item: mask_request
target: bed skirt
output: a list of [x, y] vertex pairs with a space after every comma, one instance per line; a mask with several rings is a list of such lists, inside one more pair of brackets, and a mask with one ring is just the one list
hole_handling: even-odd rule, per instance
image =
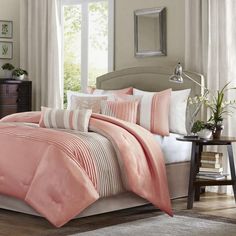
[[[126, 192], [121, 194], [110, 197], [102, 198], [98, 200], [86, 209], [75, 218], [77, 218], [99, 214], [139, 206], [144, 205], [149, 203], [142, 198], [130, 192]], [[189, 176], [190, 164], [189, 162], [183, 162], [179, 163], [175, 163], [167, 164], [166, 167], [171, 200], [172, 199], [180, 198], [182, 197], [187, 197]], [[15, 198], [3, 195], [0, 195], [0, 208], [14, 211], [28, 214], [40, 216], [37, 212], [24, 202]]]

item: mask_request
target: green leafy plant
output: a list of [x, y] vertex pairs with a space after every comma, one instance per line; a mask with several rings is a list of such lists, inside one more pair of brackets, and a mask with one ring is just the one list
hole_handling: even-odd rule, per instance
[[206, 123], [203, 121], [198, 120], [195, 122], [194, 123], [192, 127], [191, 132], [195, 134], [204, 129], [213, 130], [214, 130], [214, 126], [215, 127], [213, 123], [207, 122]]
[[212, 100], [207, 99], [205, 102], [206, 106], [210, 109], [211, 113], [211, 115], [209, 119], [209, 122], [214, 122], [212, 123], [216, 126], [215, 127], [221, 126], [223, 121], [224, 115], [231, 115], [232, 111], [232, 108], [236, 108], [235, 106], [236, 102], [234, 99], [233, 101], [231, 100], [229, 101], [225, 100], [225, 92], [230, 91], [228, 90], [236, 89], [235, 87], [228, 88], [228, 87], [230, 84], [230, 82], [228, 82], [221, 90], [217, 90], [216, 95], [214, 94], [211, 95]]
[[27, 71], [20, 68], [15, 69], [12, 73], [12, 75], [18, 77], [22, 75], [28, 75], [28, 72]]
[[15, 68], [12, 64], [8, 63], [4, 63], [6, 64], [3, 64], [1, 68], [4, 70], [9, 70], [10, 71], [14, 69]]
[[[204, 105], [205, 106], [210, 110], [211, 114], [210, 113], [210, 118], [208, 119], [207, 124], [210, 124], [212, 130], [217, 129], [223, 129], [223, 125], [222, 125], [224, 117], [227, 115], [231, 115], [233, 111], [236, 107], [236, 100], [226, 100], [225, 97], [226, 92], [233, 89], [235, 91], [236, 87], [229, 87], [230, 83], [230, 82], [223, 86], [223, 88], [214, 92], [207, 90], [204, 96], [198, 96], [189, 99], [189, 104], [194, 105], [199, 109], [196, 110], [196, 114], [200, 109], [200, 106]], [[200, 124], [198, 120], [197, 123], [195, 122], [196, 124], [191, 127], [194, 131]], [[203, 125], [204, 121], [202, 124]]]

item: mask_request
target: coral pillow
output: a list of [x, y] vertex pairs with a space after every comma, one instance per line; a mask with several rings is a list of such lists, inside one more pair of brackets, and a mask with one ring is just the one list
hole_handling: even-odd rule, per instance
[[164, 136], [168, 136], [169, 134], [169, 111], [170, 107], [171, 91], [173, 90], [169, 89], [159, 92], [154, 93], [152, 92], [147, 92], [139, 90], [134, 89], [134, 95], [142, 95], [142, 98], [140, 104], [140, 115], [138, 123], [143, 127], [155, 134], [158, 134]]
[[111, 116], [128, 122], [135, 123], [137, 122], [137, 114], [139, 101], [134, 101], [136, 100], [132, 101], [102, 101], [101, 106], [101, 110], [102, 114], [109, 116]]
[[89, 121], [93, 110], [85, 109], [69, 110], [55, 109], [44, 107], [41, 108], [42, 112], [41, 117], [39, 124], [40, 127], [47, 128], [52, 128], [69, 129], [76, 130], [84, 132], [87, 132], [88, 130]]
[[[188, 122], [187, 118], [189, 114], [187, 113], [189, 113], [187, 109], [188, 98], [190, 94], [191, 90], [192, 89], [187, 89], [183, 90], [171, 91], [170, 107], [169, 120], [169, 128], [171, 132], [181, 134], [187, 134], [187, 130], [186, 129], [190, 130], [192, 128], [190, 128], [185, 125], [189, 123]], [[134, 89], [134, 94], [136, 95], [153, 94], [156, 92], [149, 92], [136, 89]]]
[[118, 90], [107, 90], [95, 89], [93, 92], [94, 95], [100, 95], [104, 94], [102, 95], [115, 94], [125, 94], [132, 95], [133, 93], [133, 88], [131, 87], [127, 87], [129, 88], [126, 88]]

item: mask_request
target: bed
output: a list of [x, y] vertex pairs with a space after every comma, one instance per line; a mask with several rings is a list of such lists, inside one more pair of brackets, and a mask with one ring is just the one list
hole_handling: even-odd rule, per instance
[[[161, 91], [168, 88], [172, 88], [174, 90], [178, 90], [191, 88], [191, 95], [200, 94], [200, 87], [188, 80], [182, 84], [171, 83], [168, 79], [172, 72], [172, 68], [158, 67], [139, 67], [135, 68], [130, 68], [112, 72], [97, 78], [97, 88], [108, 90], [120, 89], [128, 87], [132, 87], [148, 91]], [[172, 134], [168, 137], [155, 136], [155, 139], [160, 145], [165, 156], [166, 168], [171, 199], [173, 199], [187, 196], [189, 169], [190, 151], [191, 147], [187, 144], [181, 144], [181, 149], [179, 148], [179, 144], [175, 138], [181, 135], [179, 134]], [[87, 208], [77, 216], [77, 218], [97, 214], [143, 205], [148, 203], [146, 200], [130, 192], [125, 192], [112, 197], [101, 198]], [[39, 215], [36, 211], [24, 202], [13, 197], [2, 195], [0, 195], [0, 208], [7, 209], [19, 212], [35, 215]], [[204, 83], [202, 76], [191, 72], [187, 73], [195, 80], [202, 84]], [[173, 153], [175, 154], [173, 158]]]

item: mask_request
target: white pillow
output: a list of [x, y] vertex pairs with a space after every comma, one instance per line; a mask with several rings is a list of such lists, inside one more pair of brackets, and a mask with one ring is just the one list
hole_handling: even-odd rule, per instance
[[92, 94], [82, 93], [75, 91], [69, 91], [68, 89], [67, 94], [67, 110], [71, 110], [72, 108], [72, 96], [83, 97], [107, 97], [107, 95], [96, 95]]
[[173, 133], [183, 134], [185, 135], [187, 134], [186, 125], [186, 113], [188, 100], [189, 94], [190, 96], [191, 89], [184, 89], [186, 90], [172, 91], [171, 96], [170, 114], [169, 119], [170, 131]]
[[[191, 89], [187, 89], [183, 90], [173, 91], [171, 93], [170, 114], [169, 112], [169, 124], [170, 132], [174, 133], [183, 134], [187, 134], [186, 125], [186, 113], [188, 100], [189, 94], [190, 96]], [[133, 94], [135, 95], [139, 95], [152, 94], [156, 92], [149, 92], [136, 89], [133, 89]]]
[[93, 113], [100, 113], [101, 111], [101, 103], [103, 100], [107, 100], [107, 96], [101, 96], [97, 95], [93, 96], [82, 96], [72, 95], [71, 98], [71, 108], [72, 110], [79, 109], [91, 109]]

